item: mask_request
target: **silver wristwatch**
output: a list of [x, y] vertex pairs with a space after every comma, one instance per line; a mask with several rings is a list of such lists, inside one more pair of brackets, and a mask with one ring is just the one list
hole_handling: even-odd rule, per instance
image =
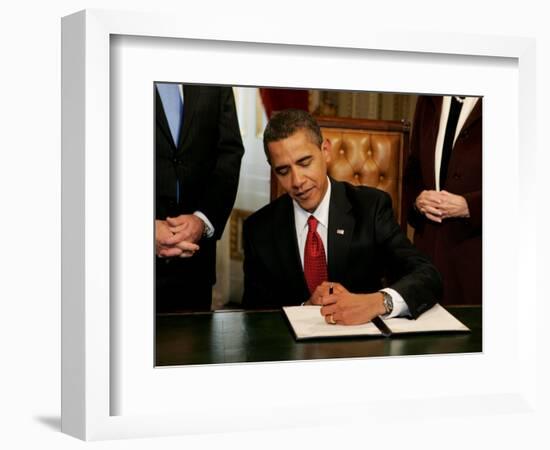
[[381, 292], [383, 296], [383, 303], [386, 310], [386, 315], [390, 315], [393, 310], [393, 301], [391, 295], [384, 291], [381, 291]]

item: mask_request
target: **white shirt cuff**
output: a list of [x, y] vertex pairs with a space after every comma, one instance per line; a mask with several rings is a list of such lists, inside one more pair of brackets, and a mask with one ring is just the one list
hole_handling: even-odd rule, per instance
[[193, 214], [200, 218], [204, 223], [205, 225], [205, 235], [207, 238], [211, 238], [214, 234], [215, 230], [213, 226], [206, 216], [200, 211], [195, 211]]
[[382, 316], [383, 319], [387, 319], [395, 317], [401, 317], [410, 315], [410, 312], [408, 306], [402, 296], [398, 292], [393, 289], [389, 288], [381, 289], [381, 292], [385, 292], [391, 296], [393, 304], [393, 309], [391, 313], [387, 315]]

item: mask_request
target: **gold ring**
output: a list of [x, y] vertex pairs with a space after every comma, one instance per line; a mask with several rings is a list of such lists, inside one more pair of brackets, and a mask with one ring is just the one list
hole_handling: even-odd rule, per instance
[[336, 321], [334, 319], [333, 314], [330, 314], [329, 317], [329, 323], [332, 324], [336, 324]]

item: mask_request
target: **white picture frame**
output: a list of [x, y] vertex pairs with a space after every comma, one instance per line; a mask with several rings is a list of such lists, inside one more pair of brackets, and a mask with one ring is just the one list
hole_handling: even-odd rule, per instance
[[[426, 410], [437, 410], [438, 417], [493, 416], [507, 411], [521, 415], [538, 414], [542, 406], [537, 404], [537, 352], [530, 338], [534, 332], [518, 333], [533, 328], [530, 312], [536, 311], [536, 284], [528, 282], [533, 273], [536, 238], [531, 230], [535, 228], [534, 187], [530, 174], [535, 172], [535, 43], [527, 38], [454, 35], [441, 33], [407, 34], [362, 31], [327, 35], [320, 30], [307, 35], [287, 29], [284, 35], [255, 27], [235, 29], [229, 25], [206, 30], [191, 21], [182, 29], [180, 21], [170, 15], [88, 10], [64, 18], [62, 24], [62, 338], [62, 431], [85, 440], [157, 436], [203, 432], [253, 430], [291, 426], [315, 426], [329, 419], [331, 423], [362, 422], [368, 418], [379, 422], [381, 413], [402, 417], [435, 417]], [[275, 395], [261, 395], [262, 383], [250, 382], [257, 395], [247, 395], [239, 388], [232, 392], [216, 392], [224, 400], [215, 406], [201, 403], [201, 395], [188, 398], [191, 405], [165, 412], [145, 406], [139, 413], [112, 415], [113, 397], [121, 386], [113, 382], [111, 367], [114, 358], [111, 337], [117, 333], [117, 324], [111, 321], [110, 297], [112, 292], [111, 267], [111, 187], [117, 174], [111, 174], [110, 86], [111, 38], [115, 35], [231, 44], [244, 51], [253, 47], [255, 54], [272, 48], [284, 57], [309, 47], [328, 61], [366, 51], [406, 56], [412, 66], [416, 59], [442, 55], [450, 61], [472, 58], [497, 58], [517, 64], [517, 92], [513, 92], [512, 112], [517, 112], [516, 134], [512, 133], [512, 161], [502, 163], [507, 167], [517, 167], [517, 173], [510, 175], [512, 185], [505, 189], [515, 216], [508, 225], [514, 236], [509, 245], [514, 262], [509, 280], [510, 292], [490, 293], [507, 297], [516, 314], [502, 314], [504, 325], [494, 323], [484, 310], [484, 354], [479, 356], [461, 355], [461, 359], [440, 357], [450, 367], [465, 365], [488, 368], [497, 363], [513, 365], [513, 373], [487, 392], [482, 384], [478, 391], [470, 385], [455, 390], [433, 383], [433, 392], [423, 388], [411, 394], [396, 388], [386, 401], [380, 396], [370, 399], [361, 392], [353, 399], [329, 396], [314, 397], [315, 384], [293, 386], [291, 381], [296, 374], [314, 379], [319, 370], [362, 374], [367, 367], [377, 381], [386, 370], [394, 374], [403, 368], [403, 361], [383, 358], [376, 361], [354, 360], [289, 364], [261, 364], [189, 369], [185, 372], [165, 372], [164, 377], [200, 378], [220, 375], [239, 378], [245, 370], [255, 379], [266, 377], [290, 382], [282, 386], [271, 384]], [[488, 335], [487, 329], [504, 334], [503, 326], [513, 328], [507, 350]], [[253, 84], [258, 81], [247, 77], [243, 70], [240, 80], [229, 77], [226, 84]], [[420, 366], [438, 367], [437, 358], [422, 357], [416, 360]], [[293, 83], [307, 87], [308, 81], [297, 74]], [[522, 308], [518, 308], [519, 285], [522, 293]], [[303, 402], [295, 402], [298, 391], [304, 395]], [[270, 83], [266, 77], [265, 85], [277, 85], [276, 79]], [[429, 87], [420, 92], [433, 92]]]

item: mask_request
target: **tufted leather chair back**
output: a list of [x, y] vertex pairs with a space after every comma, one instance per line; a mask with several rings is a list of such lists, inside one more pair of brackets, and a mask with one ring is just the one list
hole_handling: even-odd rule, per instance
[[[402, 217], [402, 181], [403, 167], [409, 148], [410, 123], [406, 121], [390, 121], [329, 117], [315, 117], [322, 130], [323, 137], [330, 140], [332, 145], [332, 157], [328, 168], [329, 176], [337, 180], [346, 181], [355, 185], [365, 185], [378, 188], [389, 193], [392, 199], [393, 207], [397, 220], [406, 231], [406, 217]], [[271, 178], [271, 199], [273, 200], [284, 193], [273, 172]]]

